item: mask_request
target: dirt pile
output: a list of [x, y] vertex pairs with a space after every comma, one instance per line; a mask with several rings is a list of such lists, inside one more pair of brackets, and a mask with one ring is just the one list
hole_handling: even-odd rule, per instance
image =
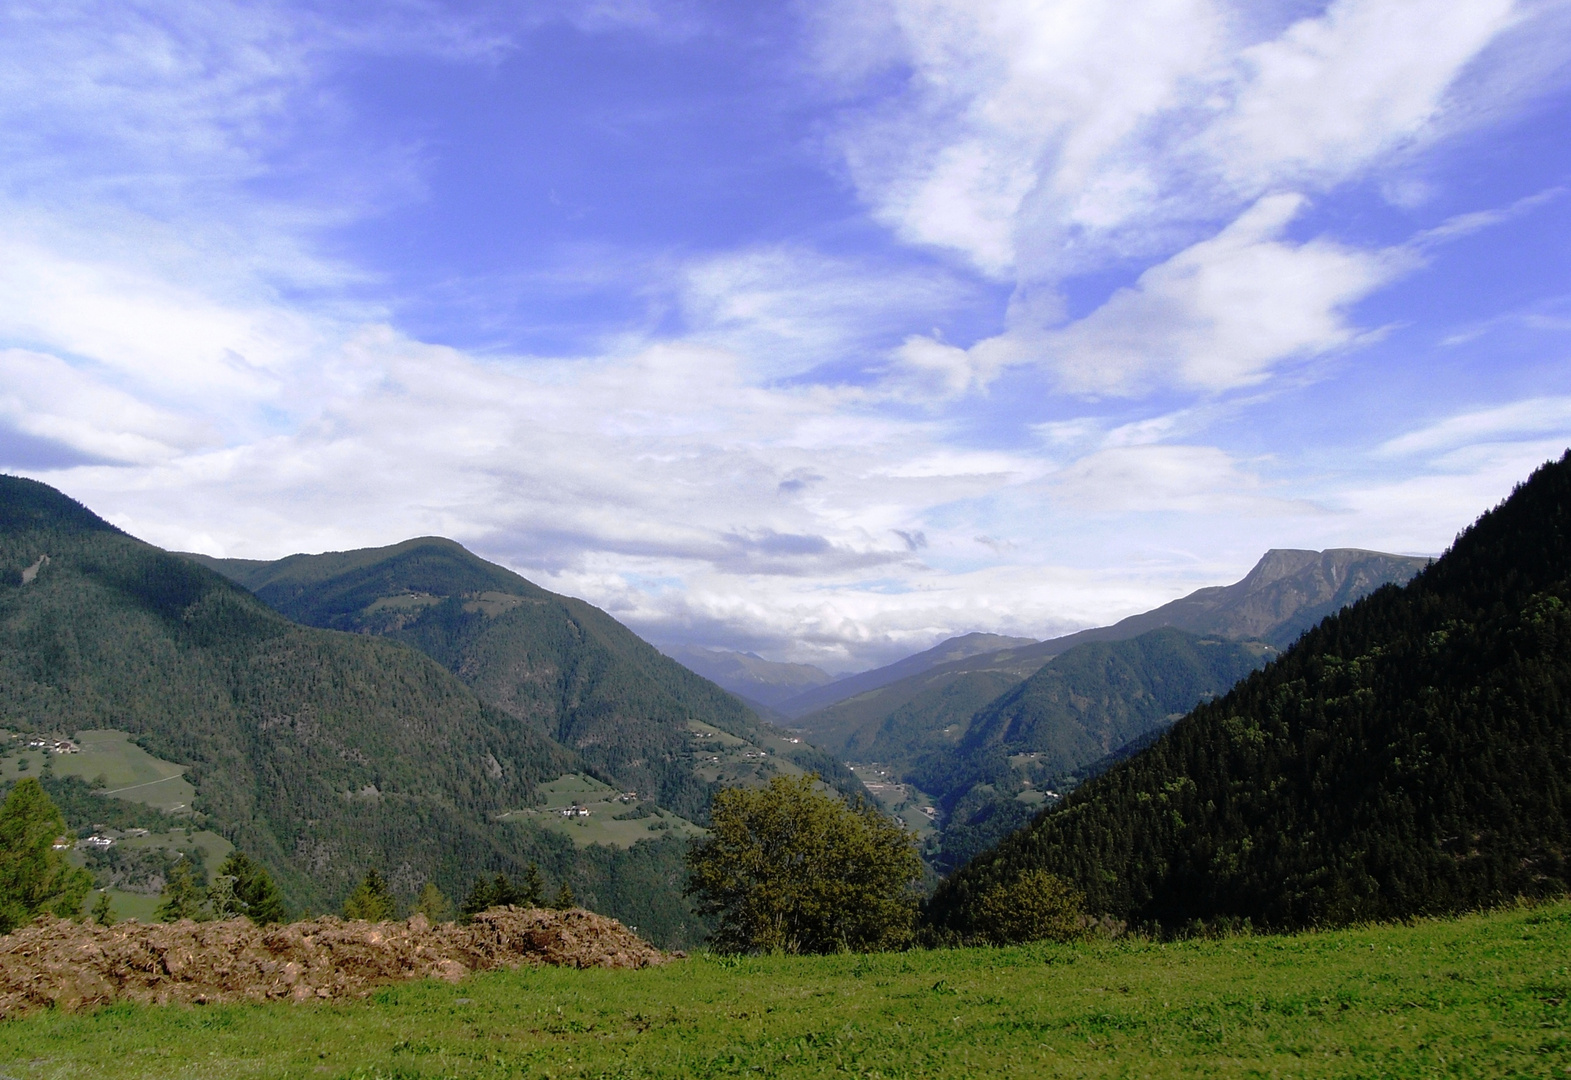
[[670, 959], [614, 920], [579, 909], [560, 911], [509, 907], [484, 912], [467, 925], [432, 925], [420, 914], [404, 922], [349, 922], [330, 916], [292, 924], [258, 927], [243, 919], [223, 922], [159, 924], [125, 923], [109, 928], [63, 920], [44, 920], [0, 938], [0, 1017], [48, 1006], [73, 1009], [118, 1001], [207, 1003], [290, 999], [299, 1001], [361, 995], [381, 983], [433, 977], [455, 982], [471, 971], [536, 964], [588, 967], [641, 968]]

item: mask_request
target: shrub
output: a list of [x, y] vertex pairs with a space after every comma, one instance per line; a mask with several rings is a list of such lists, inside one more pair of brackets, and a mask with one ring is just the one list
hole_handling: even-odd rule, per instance
[[1081, 935], [1085, 924], [1082, 894], [1054, 874], [1038, 869], [1023, 872], [1008, 883], [996, 885], [986, 890], [978, 900], [976, 924], [984, 941], [996, 945], [1015, 944], [1039, 940], [1066, 941]]

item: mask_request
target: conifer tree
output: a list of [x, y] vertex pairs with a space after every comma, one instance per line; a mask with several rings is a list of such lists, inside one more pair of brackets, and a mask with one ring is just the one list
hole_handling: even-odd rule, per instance
[[567, 910], [573, 908], [576, 904], [576, 899], [570, 885], [564, 880], [559, 889], [553, 907], [558, 910]]
[[344, 902], [343, 914], [346, 919], [379, 922], [394, 919], [396, 912], [396, 901], [383, 878], [374, 867], [367, 871], [363, 880]]
[[422, 889], [414, 910], [423, 915], [434, 924], [450, 921], [454, 912], [451, 903], [434, 882], [427, 881]]
[[161, 895], [162, 901], [155, 911], [155, 918], [162, 922], [175, 922], [182, 919], [203, 920], [206, 916], [204, 905], [206, 898], [206, 891], [194, 877], [189, 860], [181, 859], [172, 871]]
[[[496, 905], [498, 892], [496, 879], [481, 874], [474, 882], [470, 891], [460, 906], [460, 911], [465, 920], [483, 912]], [[496, 877], [505, 880], [501, 874]]]
[[541, 907], [544, 903], [545, 893], [545, 885], [536, 862], [529, 862], [523, 883], [519, 890], [518, 903], [522, 906], [533, 908]]
[[111, 903], [107, 891], [101, 891], [91, 911], [91, 918], [97, 924], [105, 927], [114, 925], [117, 920], [112, 910]]
[[219, 879], [215, 880], [215, 888], [220, 881], [227, 881], [227, 889], [220, 895], [210, 895], [214, 914], [219, 917], [245, 916], [258, 925], [287, 921], [288, 914], [279, 891], [263, 866], [237, 849], [229, 855], [219, 869]]
[[7, 933], [46, 912], [64, 917], [77, 915], [92, 883], [87, 871], [71, 866], [54, 844], [66, 833], [65, 821], [36, 778], [19, 780], [0, 808], [0, 933]]

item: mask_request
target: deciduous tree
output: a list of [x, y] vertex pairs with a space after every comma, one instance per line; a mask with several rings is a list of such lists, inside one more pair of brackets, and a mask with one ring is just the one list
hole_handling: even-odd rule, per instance
[[1040, 940], [1067, 941], [1083, 933], [1083, 897], [1079, 892], [1055, 875], [1039, 869], [1024, 871], [1010, 882], [993, 886], [983, 893], [978, 902], [977, 921], [983, 939], [991, 944], [1005, 945]]
[[816, 777], [776, 777], [764, 789], [730, 788], [714, 796], [709, 837], [690, 851], [688, 895], [696, 895], [701, 912], [719, 917], [712, 943], [721, 950], [805, 953], [896, 948], [909, 943], [915, 911], [914, 885], [922, 872], [913, 837], [873, 807], [859, 801], [854, 807], [835, 795], [814, 789]]

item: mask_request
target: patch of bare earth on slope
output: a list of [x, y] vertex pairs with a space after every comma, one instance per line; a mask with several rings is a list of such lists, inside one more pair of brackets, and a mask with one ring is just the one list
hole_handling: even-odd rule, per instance
[[280, 1000], [323, 1000], [364, 995], [377, 985], [433, 977], [455, 982], [471, 971], [545, 964], [574, 967], [639, 968], [662, 963], [681, 954], [664, 954], [612, 919], [579, 909], [563, 911], [507, 907], [478, 914], [469, 925], [433, 924], [418, 914], [403, 922], [368, 923], [327, 916], [297, 923], [258, 927], [245, 920], [159, 924], [123, 923], [112, 928], [48, 918], [0, 939], [0, 1018], [44, 1007], [76, 1009], [126, 1000], [148, 1003], [209, 1003]]

